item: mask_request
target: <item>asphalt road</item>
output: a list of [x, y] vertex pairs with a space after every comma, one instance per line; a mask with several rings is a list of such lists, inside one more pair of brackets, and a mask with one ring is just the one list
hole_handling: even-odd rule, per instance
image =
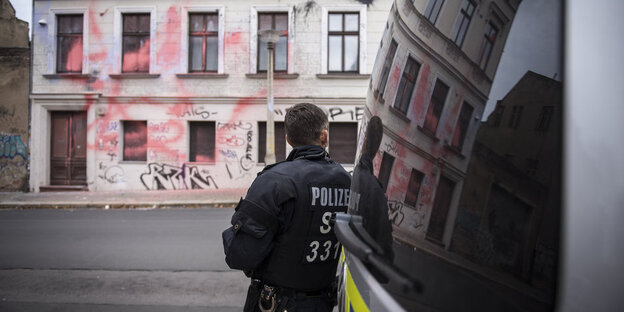
[[241, 272], [229, 270], [224, 261], [221, 237], [221, 231], [228, 226], [233, 210], [225, 208], [209, 209], [176, 209], [149, 210], [112, 210], [90, 209], [60, 210], [0, 210], [0, 311], [227, 311], [238, 311], [243, 304], [247, 280]]

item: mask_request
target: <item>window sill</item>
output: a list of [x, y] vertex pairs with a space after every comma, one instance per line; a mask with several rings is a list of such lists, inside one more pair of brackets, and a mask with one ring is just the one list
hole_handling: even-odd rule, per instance
[[462, 159], [465, 159], [466, 157], [466, 156], [462, 154], [460, 149], [457, 147], [446, 144], [444, 144], [444, 148], [449, 151], [456, 155]]
[[425, 135], [429, 137], [435, 142], [439, 142], [439, 137], [438, 139], [435, 135], [435, 133], [431, 132], [431, 131], [420, 126], [417, 126], [417, 129], [423, 133]]
[[406, 115], [397, 109], [392, 106], [389, 106], [389, 111], [404, 121], [408, 123], [412, 122], [411, 121]]
[[47, 79], [88, 79], [92, 77], [94, 77], [90, 74], [72, 73], [60, 73], [58, 74], [43, 74], [43, 77]]
[[330, 73], [326, 74], [316, 74], [317, 78], [322, 79], [369, 79], [371, 75], [369, 74], [349, 73]]
[[[279, 73], [274, 73], [273, 78], [276, 79], [296, 79], [300, 76], [299, 75], [298, 73], [281, 73], [277, 72]], [[248, 73], [247, 72], [246, 77], [252, 79], [267, 79], [267, 73], [263, 72], [264, 73]]]
[[144, 161], [140, 160], [121, 160], [117, 163], [119, 164], [130, 165], [145, 165], [147, 162], [147, 160]]
[[124, 73], [120, 74], [109, 74], [110, 77], [114, 79], [150, 79], [159, 78], [160, 74], [139, 73]]
[[177, 74], [175, 75], [179, 78], [187, 79], [185, 78], [196, 79], [224, 79], [229, 77], [229, 74], [206, 73], [183, 73], [181, 74]]

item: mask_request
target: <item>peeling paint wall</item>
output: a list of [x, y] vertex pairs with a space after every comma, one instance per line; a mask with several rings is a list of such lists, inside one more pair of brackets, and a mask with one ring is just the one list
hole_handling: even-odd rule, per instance
[[0, 191], [12, 191], [25, 190], [27, 186], [28, 174], [28, 161], [29, 157], [28, 146], [29, 139], [28, 124], [28, 107], [30, 50], [28, 42], [28, 27], [26, 22], [16, 19], [15, 12], [7, 0], [1, 0], [0, 6], [0, 61]]

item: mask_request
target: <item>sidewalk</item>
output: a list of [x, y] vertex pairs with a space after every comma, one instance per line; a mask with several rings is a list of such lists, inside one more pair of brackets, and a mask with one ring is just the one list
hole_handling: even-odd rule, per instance
[[202, 207], [224, 207], [229, 208], [234, 207], [241, 197], [246, 194], [247, 189], [221, 189], [215, 190], [133, 191], [100, 191], [44, 192], [34, 193], [12, 192], [0, 192], [0, 209], [15, 208], [23, 209], [32, 208], [46, 208], [50, 209], [75, 208], [154, 208], [177, 207], [197, 208]]

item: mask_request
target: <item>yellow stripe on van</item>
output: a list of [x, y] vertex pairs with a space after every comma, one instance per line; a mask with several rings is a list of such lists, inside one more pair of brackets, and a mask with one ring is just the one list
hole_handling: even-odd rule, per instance
[[348, 267], [345, 263], [345, 268], [347, 273], [346, 278], [345, 289], [346, 287], [345, 296], [345, 307], [347, 307], [347, 311], [362, 312], [368, 312], [369, 309], [364, 301], [353, 280]]

